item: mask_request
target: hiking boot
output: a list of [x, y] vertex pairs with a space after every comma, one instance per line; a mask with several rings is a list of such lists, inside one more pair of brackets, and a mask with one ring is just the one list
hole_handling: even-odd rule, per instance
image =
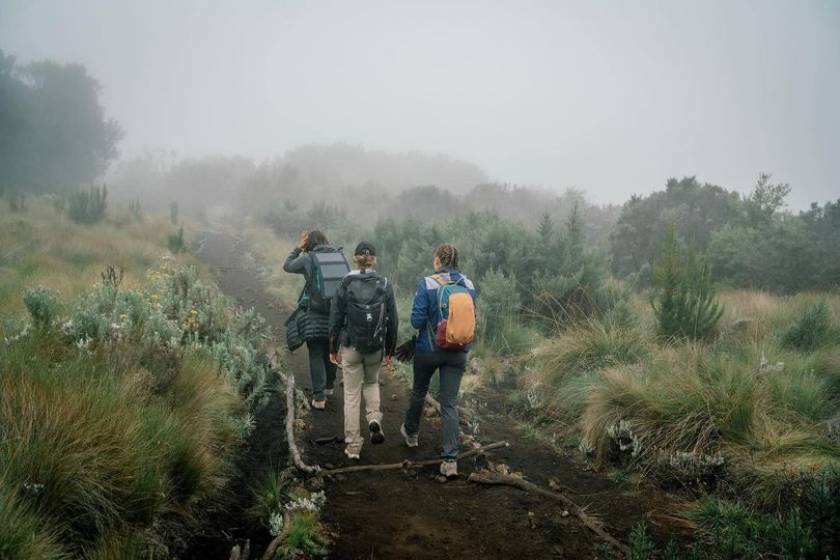
[[334, 389], [332, 388], [326, 388], [324, 392], [325, 396], [329, 397], [334, 395]]
[[385, 437], [380, 422], [376, 420], [372, 420], [369, 424], [370, 439], [372, 444], [380, 444], [385, 441]]
[[321, 411], [325, 410], [326, 400], [315, 400], [313, 399], [311, 403], [312, 408], [316, 410], [321, 410]]
[[418, 447], [419, 443], [418, 439], [418, 434], [409, 435], [406, 430], [404, 424], [401, 424], [400, 432], [404, 438], [405, 443], [408, 447], [413, 448]]
[[356, 451], [356, 452], [352, 451], [348, 448], [345, 448], [344, 452], [346, 456], [350, 459], [355, 460], [359, 460], [360, 458], [360, 452]]
[[442, 462], [440, 468], [440, 474], [449, 479], [453, 479], [458, 477], [458, 473], [457, 464], [456, 460], [448, 459]]

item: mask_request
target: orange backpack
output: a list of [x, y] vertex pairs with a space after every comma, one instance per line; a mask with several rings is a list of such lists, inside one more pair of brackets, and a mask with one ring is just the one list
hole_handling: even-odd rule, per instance
[[442, 275], [435, 275], [430, 277], [440, 285], [438, 292], [439, 321], [434, 333], [430, 332], [431, 339], [438, 348], [444, 350], [462, 350], [475, 340], [476, 317], [474, 300], [469, 290], [464, 286], [451, 281]]

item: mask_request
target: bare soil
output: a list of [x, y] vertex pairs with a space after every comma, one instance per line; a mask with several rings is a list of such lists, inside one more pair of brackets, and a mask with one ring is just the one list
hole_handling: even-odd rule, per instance
[[[480, 486], [465, 479], [477, 467], [471, 458], [459, 463], [460, 479], [441, 483], [435, 467], [406, 471], [361, 472], [327, 478], [325, 489], [328, 498], [323, 517], [332, 532], [331, 559], [541, 558], [601, 558], [601, 541], [573, 515], [567, 515], [559, 504], [514, 488]], [[679, 518], [682, 500], [647, 485], [614, 482], [575, 459], [524, 435], [511, 420], [504, 394], [485, 388], [479, 392], [477, 410], [481, 443], [505, 440], [512, 446], [490, 453], [490, 461], [506, 464], [534, 483], [547, 487], [549, 479], [557, 480], [566, 495], [603, 522], [607, 531], [624, 543], [635, 525], [644, 519], [660, 544], [672, 536], [684, 541], [684, 527]], [[254, 306], [271, 324], [282, 342], [282, 323], [290, 310], [280, 302], [272, 302], [264, 293], [251, 263], [244, 259], [247, 247], [225, 234], [208, 234], [198, 255], [215, 271], [221, 289], [244, 306]], [[435, 458], [440, 453], [440, 419], [435, 417], [423, 419], [419, 448], [409, 449], [403, 443], [398, 430], [408, 403], [409, 388], [404, 381], [385, 373], [380, 380], [386, 442], [380, 445], [364, 444], [360, 464], [376, 464]], [[337, 384], [336, 395], [328, 400], [326, 411], [312, 411], [306, 420], [307, 428], [297, 439], [307, 461], [327, 468], [355, 464], [344, 456], [342, 443], [318, 445], [316, 439], [343, 435], [343, 408], [341, 386]], [[258, 423], [257, 434], [247, 451], [249, 477], [276, 466], [285, 459], [283, 427], [279, 414], [269, 413]], [[234, 537], [248, 537], [258, 544], [268, 540], [265, 534], [248, 535], [233, 509], [223, 521], [231, 526], [221, 530], [226, 539], [206, 540], [197, 558], [228, 558]], [[310, 386], [305, 347], [286, 357], [285, 363], [294, 373], [298, 385], [309, 393]]]

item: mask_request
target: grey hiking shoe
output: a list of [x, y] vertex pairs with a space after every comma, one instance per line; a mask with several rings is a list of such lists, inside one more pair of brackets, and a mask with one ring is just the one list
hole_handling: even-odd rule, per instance
[[418, 447], [419, 443], [418, 438], [418, 434], [409, 435], [406, 430], [403, 423], [400, 428], [400, 432], [404, 439], [407, 446], [411, 448]]
[[455, 460], [447, 459], [442, 462], [440, 468], [440, 474], [449, 479], [453, 479], [458, 477], [458, 472], [457, 463]]
[[382, 444], [385, 440], [384, 432], [383, 432], [381, 424], [379, 421], [374, 420], [369, 423], [370, 440], [374, 444]]
[[360, 459], [360, 455], [359, 451], [355, 451], [348, 449], [350, 448], [345, 448], [344, 454], [350, 459], [354, 460], [358, 460]]

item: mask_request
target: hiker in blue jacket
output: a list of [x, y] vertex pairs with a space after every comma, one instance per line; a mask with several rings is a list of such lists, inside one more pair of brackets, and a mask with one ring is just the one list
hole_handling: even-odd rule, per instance
[[[312, 407], [317, 410], [325, 410], [326, 397], [333, 394], [337, 366], [330, 361], [329, 350], [329, 307], [322, 311], [304, 305], [305, 319], [305, 336], [309, 357], [310, 376], [313, 390]], [[303, 295], [306, 301], [312, 301], [313, 280], [314, 272], [311, 252], [321, 250], [332, 249], [325, 235], [321, 231], [301, 232], [298, 244], [288, 255], [283, 266], [284, 272], [302, 274], [306, 282]]]
[[476, 294], [473, 283], [458, 270], [458, 251], [452, 244], [443, 244], [436, 250], [433, 262], [435, 275], [423, 278], [418, 283], [412, 307], [411, 326], [419, 331], [413, 365], [413, 384], [409, 406], [401, 430], [407, 447], [418, 447], [420, 424], [423, 408], [430, 381], [436, 370], [440, 370], [440, 399], [442, 420], [443, 460], [440, 473], [448, 478], [457, 477], [457, 459], [459, 448], [459, 424], [457, 401], [462, 376], [466, 368], [468, 348], [453, 350], [440, 349], [434, 339], [433, 332], [441, 320], [438, 299], [438, 292], [442, 286], [441, 281], [462, 286], [467, 289], [474, 303]]

